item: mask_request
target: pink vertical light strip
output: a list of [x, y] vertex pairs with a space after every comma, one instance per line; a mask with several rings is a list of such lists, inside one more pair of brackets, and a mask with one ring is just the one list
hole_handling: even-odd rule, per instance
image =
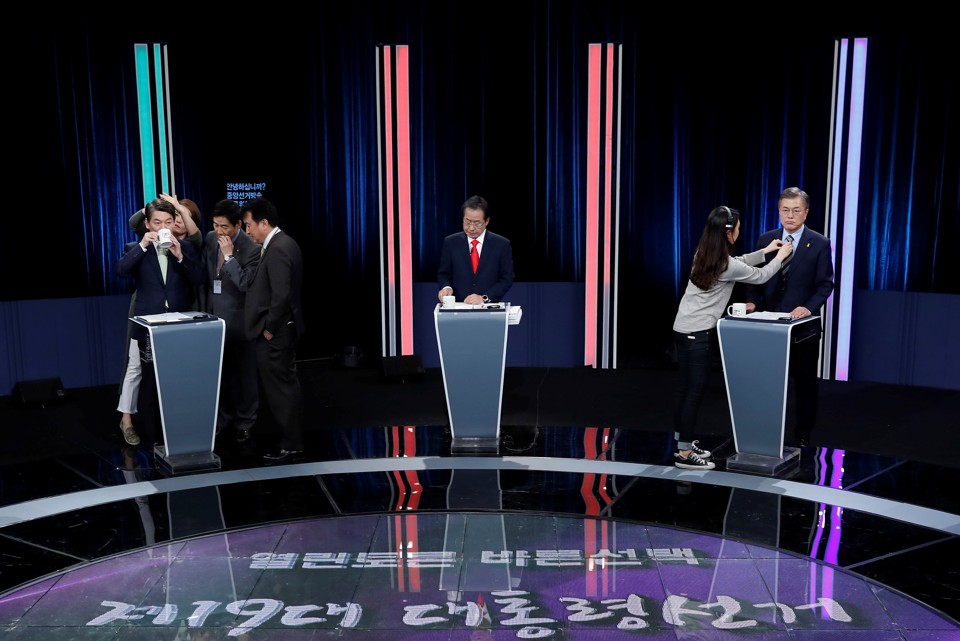
[[394, 159], [393, 136], [393, 75], [391, 67], [391, 47], [384, 47], [383, 54], [384, 80], [384, 152], [385, 158], [386, 210], [387, 277], [389, 306], [388, 310], [390, 329], [390, 356], [396, 355], [396, 275], [394, 205]]
[[862, 135], [867, 47], [867, 38], [854, 39], [851, 79], [849, 124], [845, 178], [843, 239], [837, 323], [836, 380], [848, 381], [853, 284], [856, 249], [860, 169], [862, 146]]
[[412, 293], [413, 289], [411, 199], [410, 174], [409, 71], [408, 46], [397, 46], [396, 50], [397, 140], [397, 176], [399, 249], [400, 255], [399, 269], [400, 331], [400, 348], [403, 355], [413, 355], [413, 332]]
[[601, 44], [589, 44], [587, 115], [586, 207], [585, 306], [585, 322], [584, 365], [596, 367], [597, 315], [598, 236], [599, 208], [600, 110], [600, 68]]
[[[839, 561], [839, 550], [841, 542], [843, 508], [839, 506], [832, 506], [830, 522], [830, 528], [827, 534], [827, 545], [822, 559], [830, 564], [837, 565]], [[833, 451], [831, 458], [831, 471], [830, 488], [842, 489], [845, 450], [838, 449]], [[824, 598], [834, 598], [834, 571], [832, 567], [824, 566], [821, 594]]]
[[612, 251], [612, 232], [613, 130], [614, 48], [613, 44], [608, 44], [606, 60], [606, 105], [604, 117], [604, 225], [603, 240], [602, 323], [603, 347], [601, 361], [601, 366], [605, 369], [609, 367], [610, 298]]

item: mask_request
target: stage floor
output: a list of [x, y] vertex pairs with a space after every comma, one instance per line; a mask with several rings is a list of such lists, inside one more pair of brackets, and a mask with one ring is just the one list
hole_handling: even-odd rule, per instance
[[[369, 414], [347, 428], [332, 418], [347, 412], [328, 397], [307, 428], [307, 457], [299, 464], [263, 467], [258, 454], [276, 437], [267, 429], [243, 447], [220, 437], [221, 470], [171, 476], [158, 467], [149, 446], [125, 447], [110, 407], [111, 393], [102, 389], [49, 408], [1, 408], [6, 426], [31, 425], [45, 446], [9, 436], [0, 471], [0, 631], [9, 639], [318, 639], [335, 638], [464, 639], [493, 638], [613, 639], [639, 634], [652, 639], [960, 639], [960, 579], [956, 565], [960, 527], [956, 468], [818, 444], [802, 449], [800, 466], [785, 479], [727, 472], [722, 462], [734, 449], [723, 433], [708, 437], [719, 466], [715, 471], [683, 471], [668, 465], [671, 437], [665, 430], [539, 423], [503, 425], [499, 456], [452, 456], [446, 424], [371, 424]], [[381, 401], [419, 390], [374, 382], [362, 395], [382, 413]]]

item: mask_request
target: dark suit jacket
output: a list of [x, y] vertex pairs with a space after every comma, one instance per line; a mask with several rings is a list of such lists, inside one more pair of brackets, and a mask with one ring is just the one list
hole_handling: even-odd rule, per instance
[[152, 243], [144, 251], [137, 241], [126, 245], [124, 254], [117, 263], [116, 271], [120, 275], [134, 278], [136, 285], [136, 297], [133, 307], [135, 316], [163, 313], [167, 311], [182, 312], [194, 310], [197, 288], [203, 281], [202, 264], [191, 243], [185, 242], [180, 244], [183, 255], [183, 261], [179, 263], [173, 255], [169, 253], [166, 281], [164, 282], [156, 249]]
[[[746, 299], [756, 305], [758, 311], [788, 312], [799, 306], [807, 307], [813, 315], [821, 314], [821, 308], [833, 290], [833, 267], [829, 239], [805, 226], [798, 246], [795, 247], [785, 288], [781, 288], [782, 273], [778, 272], [763, 285], [751, 286], [747, 288]], [[765, 247], [773, 240], [781, 238], [783, 230], [779, 228], [765, 233], [758, 240], [757, 249]], [[777, 252], [771, 252], [766, 255], [769, 262]]]
[[255, 340], [265, 329], [275, 335], [292, 320], [298, 337], [306, 331], [301, 302], [303, 275], [302, 253], [297, 243], [281, 230], [271, 238], [248, 287], [244, 308], [246, 335], [249, 340]]
[[[235, 341], [246, 340], [244, 313], [246, 292], [260, 261], [260, 246], [245, 232], [241, 230], [234, 245], [233, 259], [224, 263], [218, 277], [219, 246], [216, 232], [209, 231], [204, 241], [203, 259], [206, 278], [201, 299], [204, 311], [223, 319], [226, 325], [226, 340]], [[221, 280], [221, 294], [213, 294], [213, 280]]]
[[514, 272], [511, 242], [507, 239], [487, 230], [481, 250], [477, 273], [473, 274], [467, 237], [463, 231], [446, 236], [443, 244], [438, 276], [438, 282], [440, 289], [451, 286], [457, 301], [462, 301], [471, 294], [486, 295], [491, 302], [500, 302], [514, 282]]

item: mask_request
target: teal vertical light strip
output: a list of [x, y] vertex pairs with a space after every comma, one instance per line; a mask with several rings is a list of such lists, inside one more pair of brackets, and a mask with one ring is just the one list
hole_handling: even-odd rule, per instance
[[161, 192], [169, 193], [169, 173], [166, 140], [166, 115], [164, 91], [164, 79], [162, 65], [161, 44], [154, 44], [154, 85], [157, 89], [156, 94], [158, 144], [160, 163]]
[[154, 159], [152, 112], [148, 49], [146, 44], [134, 44], [136, 75], [141, 157], [143, 184], [144, 204], [157, 196]]

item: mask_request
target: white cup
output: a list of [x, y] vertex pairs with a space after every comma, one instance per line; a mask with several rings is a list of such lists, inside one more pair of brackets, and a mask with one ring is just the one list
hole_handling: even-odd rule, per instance
[[455, 296], [451, 295], [447, 295], [442, 297], [442, 307], [453, 307], [455, 303]]
[[158, 245], [160, 248], [167, 249], [172, 246], [171, 234], [171, 230], [168, 228], [161, 228], [158, 233]]
[[734, 317], [745, 317], [747, 314], [746, 307], [746, 303], [734, 303], [727, 307], [727, 314]]

